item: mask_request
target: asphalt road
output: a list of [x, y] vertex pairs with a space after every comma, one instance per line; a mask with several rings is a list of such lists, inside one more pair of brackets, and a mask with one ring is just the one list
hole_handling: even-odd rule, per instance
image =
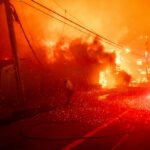
[[[47, 112], [43, 112], [34, 116], [27, 118], [25, 118], [6, 126], [0, 126], [0, 149], [10, 150], [61, 150], [59, 149], [68, 150], [72, 149], [79, 150], [91, 150], [95, 149], [110, 150], [149, 150], [150, 148], [150, 103], [149, 90], [147, 89], [140, 88], [132, 90], [130, 89], [113, 91], [104, 93], [97, 91], [94, 92], [90, 91], [85, 93], [81, 92], [80, 97], [84, 104], [81, 105], [75, 105], [71, 107], [63, 107], [53, 111]], [[85, 104], [86, 99], [86, 106]]]
[[[132, 115], [136, 115], [136, 112], [130, 111], [126, 111], [122, 113], [116, 118], [114, 118], [103, 124], [91, 131], [84, 135], [83, 137], [86, 137], [83, 139], [79, 139], [72, 142], [63, 148], [65, 150], [73, 149], [77, 150], [92, 149], [114, 150], [149, 150], [150, 148], [150, 141], [149, 143], [150, 135], [150, 127], [147, 123], [146, 125], [142, 122], [142, 118], [140, 123], [138, 120], [138, 124], [134, 119]], [[142, 114], [137, 114], [140, 115]]]

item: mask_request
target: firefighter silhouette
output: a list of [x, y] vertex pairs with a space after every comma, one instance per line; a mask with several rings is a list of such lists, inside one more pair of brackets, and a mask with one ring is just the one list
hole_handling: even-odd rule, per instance
[[70, 105], [71, 104], [71, 100], [73, 93], [73, 85], [71, 81], [72, 80], [66, 79], [65, 82], [66, 93], [67, 101], [67, 105]]

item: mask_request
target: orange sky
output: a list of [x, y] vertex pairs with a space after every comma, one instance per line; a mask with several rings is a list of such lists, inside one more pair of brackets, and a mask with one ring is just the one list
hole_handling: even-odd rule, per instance
[[[143, 48], [143, 41], [139, 40], [140, 35], [149, 35], [150, 31], [150, 20], [149, 16], [150, 12], [149, 5], [150, 7], [150, 0], [121, 0], [123, 1], [117, 0], [75, 0], [77, 1], [71, 0], [57, 0], [52, 1], [46, 0], [35, 0], [41, 3], [54, 10], [55, 10], [65, 16], [64, 10], [59, 7], [55, 2], [55, 1], [75, 17], [79, 19], [85, 25], [91, 29], [115, 42], [118, 42], [126, 46], [132, 47], [136, 48], [139, 47]], [[18, 13], [21, 15], [21, 19], [26, 21], [29, 25], [28, 30], [32, 30], [33, 34], [38, 32], [42, 38], [47, 36], [49, 30], [53, 33], [58, 33], [60, 36], [63, 26], [63, 24], [38, 12], [38, 11], [32, 9], [22, 3], [17, 2], [19, 3], [15, 3], [16, 6], [19, 5], [18, 9]], [[77, 36], [81, 34], [73, 29], [66, 27], [63, 34], [72, 35], [72, 34]], [[66, 14], [67, 17], [77, 22], [79, 22], [73, 18], [68, 14]], [[31, 4], [39, 8], [39, 7], [31, 2]], [[25, 0], [26, 2], [30, 2], [30, 0]], [[19, 9], [21, 6], [21, 12]], [[23, 16], [20, 14], [24, 14]], [[32, 20], [30, 20], [31, 18], [32, 16]], [[33, 27], [31, 27], [34, 26], [34, 30]], [[37, 26], [38, 23], [38, 28]]]
[[[64, 10], [57, 5], [55, 1], [75, 17], [79, 19], [83, 24], [91, 29], [115, 42], [121, 44], [126, 47], [130, 47], [133, 51], [139, 53], [143, 55], [145, 47], [145, 40], [143, 37], [146, 35], [150, 36], [150, 16], [149, 18], [150, 11], [149, 7], [150, 5], [150, 1], [148, 0], [89, 0], [35, 0], [41, 3], [54, 10], [77, 22], [79, 22], [73, 18], [69, 14], [65, 14]], [[52, 18], [48, 17], [33, 9], [20, 2], [16, 2], [15, 0], [10, 0], [14, 5], [28, 35], [32, 37], [36, 46], [40, 45], [44, 41], [50, 38], [54, 38], [59, 36], [68, 35], [72, 37], [79, 36], [83, 36], [83, 34], [69, 27], [65, 26]], [[39, 7], [29, 0], [23, 0], [39, 8]], [[17, 28], [17, 33], [21, 32]], [[21, 38], [21, 34], [19, 34], [19, 38]], [[2, 19], [4, 17], [0, 17], [1, 21]], [[0, 12], [2, 9], [0, 6]]]

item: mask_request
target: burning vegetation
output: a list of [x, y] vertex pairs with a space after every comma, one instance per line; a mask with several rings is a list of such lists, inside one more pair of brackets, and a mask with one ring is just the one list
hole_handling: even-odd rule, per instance
[[[92, 41], [88, 42], [88, 39], [77, 38], [73, 40], [65, 39], [61, 39], [56, 42], [48, 41], [47, 42], [48, 47], [46, 48], [40, 49], [38, 54], [42, 55], [43, 57], [41, 60], [42, 66], [36, 63], [33, 59], [29, 60], [24, 60], [20, 61], [21, 74], [25, 90], [26, 95], [30, 97], [41, 95], [47, 95], [57, 93], [63, 93], [64, 87], [64, 82], [67, 78], [73, 83], [74, 87], [88, 87], [92, 85], [97, 85], [103, 88], [113, 88], [123, 86], [128, 86], [132, 77], [124, 71], [118, 69], [118, 65], [116, 65], [116, 56], [115, 52], [110, 53], [105, 51], [104, 47], [98, 39], [99, 38], [94, 38]], [[7, 75], [5, 74], [12, 74], [11, 67], [3, 69], [2, 73], [3, 79], [2, 83], [3, 87], [10, 88], [6, 84], [8, 83], [4, 82], [10, 80], [15, 77]], [[8, 94], [8, 90], [4, 89], [3, 90]], [[14, 94], [16, 91], [9, 90]], [[12, 83], [15, 83], [14, 79]], [[12, 86], [11, 89], [15, 89]]]
[[[97, 85], [103, 88], [111, 88], [128, 86], [131, 80], [131, 76], [124, 70], [121, 70], [119, 65], [120, 62], [119, 57], [116, 53], [116, 51], [110, 52], [106, 51], [103, 45], [98, 37], [89, 40], [89, 38], [74, 38], [74, 36], [72, 40], [68, 34], [70, 30], [66, 30], [67, 34], [63, 35], [70, 38], [59, 38], [58, 33], [49, 32], [49, 24], [52, 24], [52, 22], [43, 17], [33, 17], [34, 18], [38, 18], [36, 21], [31, 19], [29, 25], [24, 19], [20, 19], [22, 23], [26, 28], [24, 32], [26, 32], [28, 26], [32, 31], [33, 41], [31, 41], [32, 37], [28, 32], [26, 35], [27, 37], [24, 39], [24, 35], [20, 33], [18, 22], [14, 22], [15, 26], [16, 35], [23, 35], [19, 37], [16, 36], [18, 46], [20, 64], [21, 76], [26, 95], [30, 97], [31, 96], [47, 95], [55, 93], [57, 91], [63, 91], [64, 85], [64, 81], [67, 79], [71, 81], [75, 87], [87, 87], [93, 85]], [[17, 92], [11, 89], [15, 89], [15, 81], [13, 66], [13, 61], [9, 67], [2, 67], [1, 76], [2, 81], [1, 85], [3, 95], [9, 96], [13, 97], [13, 94]], [[23, 6], [28, 8], [25, 13], [24, 18], [34, 15], [39, 16], [39, 14], [35, 13], [32, 9], [30, 10], [27, 6]], [[34, 49], [34, 57], [36, 52], [37, 57], [33, 59], [28, 51], [32, 47], [25, 44], [29, 44], [29, 40]], [[6, 50], [10, 49], [3, 43], [0, 49]], [[19, 17], [23, 16], [21, 11], [20, 6], [16, 5], [18, 12], [21, 12]], [[56, 28], [52, 30], [60, 32], [60, 30]], [[55, 38], [56, 34], [58, 41], [53, 41]], [[54, 27], [57, 27], [57, 23], [54, 23]], [[12, 81], [11, 88], [9, 85]], [[39, 64], [34, 60], [38, 60]], [[43, 25], [39, 23], [44, 22]], [[75, 37], [81, 36], [79, 34]], [[42, 29], [43, 33], [40, 33]], [[29, 38], [28, 40], [24, 40], [27, 38]], [[9, 38], [7, 37], [2, 40]], [[30, 12], [34, 12], [33, 14]], [[36, 25], [39, 24], [39, 26]]]
[[56, 43], [51, 41], [48, 42], [49, 47], [46, 52], [48, 54], [46, 54], [48, 65], [54, 78], [54, 76], [58, 79], [63, 79], [62, 80], [67, 78], [73, 81], [74, 84], [78, 86], [89, 85], [96, 85], [100, 84], [102, 88], [113, 88], [119, 86], [126, 86], [130, 83], [131, 77], [129, 74], [124, 71], [118, 69], [118, 65], [116, 63], [116, 58], [117, 60], [116, 53], [114, 52], [106, 52], [103, 45], [101, 43], [98, 38], [94, 38], [90, 43], [87, 39], [78, 38], [70, 41], [69, 40], [61, 39], [57, 42]]

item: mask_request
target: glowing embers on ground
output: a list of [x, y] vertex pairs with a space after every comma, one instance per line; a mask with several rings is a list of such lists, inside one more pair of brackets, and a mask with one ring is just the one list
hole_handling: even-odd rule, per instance
[[148, 93], [140, 94], [143, 92], [139, 90], [136, 90], [139, 92], [133, 93], [135, 94], [131, 96], [131, 94], [129, 98], [129, 96], [125, 99], [123, 103], [127, 106], [127, 107], [132, 108], [139, 110], [145, 110], [150, 111], [150, 95]]

